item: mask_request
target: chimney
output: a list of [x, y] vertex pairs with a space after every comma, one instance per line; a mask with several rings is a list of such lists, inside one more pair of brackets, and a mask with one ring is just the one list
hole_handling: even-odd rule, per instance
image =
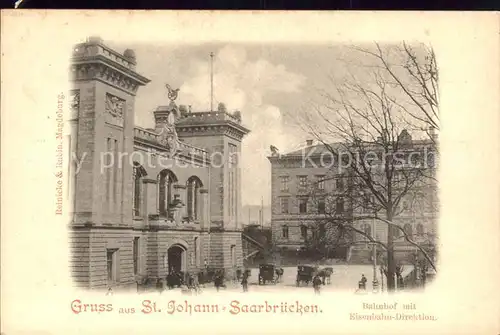
[[313, 144], [313, 140], [312, 139], [308, 139], [306, 142], [307, 147], [308, 146], [312, 146]]
[[218, 112], [222, 112], [223, 113], [227, 112], [227, 109], [225, 104], [221, 102], [221, 103], [218, 104]]
[[104, 43], [102, 38], [99, 36], [91, 36], [87, 38], [87, 43], [103, 44]]
[[179, 111], [182, 117], [183, 115], [183, 117], [187, 115], [185, 114], [188, 114], [188, 110], [186, 105], [180, 105], [179, 107]]

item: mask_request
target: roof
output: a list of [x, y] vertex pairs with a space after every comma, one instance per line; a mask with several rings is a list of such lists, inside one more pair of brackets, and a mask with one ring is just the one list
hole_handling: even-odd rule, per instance
[[[309, 157], [320, 156], [324, 154], [332, 154], [331, 150], [341, 150], [348, 147], [348, 143], [337, 142], [327, 144], [323, 144], [323, 143], [310, 146], [303, 147], [303, 148], [269, 157], [270, 158], [291, 158], [309, 156]], [[432, 142], [429, 140], [413, 140], [412, 143], [413, 147], [418, 146], [432, 145]], [[367, 146], [371, 144], [368, 143]]]
[[324, 153], [331, 152], [330, 150], [332, 149], [336, 150], [346, 146], [345, 145], [345, 144], [338, 142], [340, 143], [333, 143], [328, 145], [328, 146], [324, 144], [320, 144], [309, 146], [304, 147], [300, 149], [283, 154], [282, 156], [301, 156], [305, 154], [308, 155], [312, 152], [312, 154], [317, 154], [319, 155]]

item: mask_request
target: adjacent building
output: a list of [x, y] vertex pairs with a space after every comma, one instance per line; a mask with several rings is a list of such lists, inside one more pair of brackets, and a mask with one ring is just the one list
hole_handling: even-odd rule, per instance
[[196, 272], [208, 267], [225, 269], [228, 277], [243, 264], [242, 245], [241, 176], [238, 160], [242, 138], [250, 131], [242, 125], [241, 114], [237, 112], [229, 113], [221, 103], [217, 111], [195, 112], [185, 106], [177, 106], [175, 102], [178, 91], [168, 87], [168, 102], [154, 111], [155, 128], [147, 129], [134, 125], [135, 114], [134, 101], [141, 88], [151, 81], [137, 72], [135, 52], [129, 49], [122, 54], [108, 47], [98, 38], [89, 38], [87, 42], [76, 45], [72, 54], [70, 72], [72, 88], [70, 92], [71, 108], [69, 146], [69, 156], [74, 155], [68, 171], [69, 198], [71, 206], [70, 241], [71, 273], [76, 286], [89, 289], [134, 286], [139, 279], [162, 280], [171, 271]]
[[[272, 238], [275, 249], [282, 254], [297, 255], [313, 246], [314, 242], [322, 241], [336, 245], [330, 245], [335, 252], [328, 257], [343, 258], [355, 263], [368, 263], [372, 261], [372, 246], [365, 235], [354, 232], [339, 235], [334, 225], [328, 223], [340, 218], [365, 234], [385, 243], [388, 239], [388, 225], [373, 218], [374, 213], [384, 216], [371, 191], [359, 186], [359, 175], [348, 164], [343, 167], [331, 163], [332, 151], [338, 152], [346, 147], [343, 143], [315, 144], [310, 139], [302, 149], [283, 154], [275, 153], [267, 159], [271, 162], [272, 184]], [[437, 211], [438, 207], [435, 177], [435, 168], [428, 165], [419, 172], [429, 174], [415, 181], [408, 190], [402, 191], [404, 177], [406, 173], [402, 170], [395, 173], [391, 184], [395, 191], [405, 194], [400, 200], [394, 222], [405, 230], [414, 242], [427, 246], [435, 246]], [[414, 140], [407, 131], [403, 130], [400, 135], [401, 151], [407, 155], [411, 152], [428, 153], [435, 157], [434, 140]], [[414, 256], [416, 248], [406, 241], [400, 229], [392, 229], [396, 257], [402, 261], [410, 261]], [[377, 152], [378, 145], [374, 144], [372, 149]]]

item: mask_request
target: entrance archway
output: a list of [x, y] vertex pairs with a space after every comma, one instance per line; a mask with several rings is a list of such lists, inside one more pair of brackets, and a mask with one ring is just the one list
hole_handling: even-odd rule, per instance
[[167, 251], [167, 263], [168, 267], [167, 270], [167, 274], [174, 272], [178, 273], [179, 272], [186, 272], [186, 255], [187, 253], [185, 248], [181, 245], [175, 244], [170, 247]]

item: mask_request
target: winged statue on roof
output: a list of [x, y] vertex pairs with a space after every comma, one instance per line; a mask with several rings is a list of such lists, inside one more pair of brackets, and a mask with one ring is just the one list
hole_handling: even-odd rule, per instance
[[172, 102], [176, 100], [178, 96], [179, 88], [175, 89], [174, 89], [168, 84], [166, 84], [165, 87], [166, 87], [168, 91], [167, 95], [168, 97], [171, 101]]

